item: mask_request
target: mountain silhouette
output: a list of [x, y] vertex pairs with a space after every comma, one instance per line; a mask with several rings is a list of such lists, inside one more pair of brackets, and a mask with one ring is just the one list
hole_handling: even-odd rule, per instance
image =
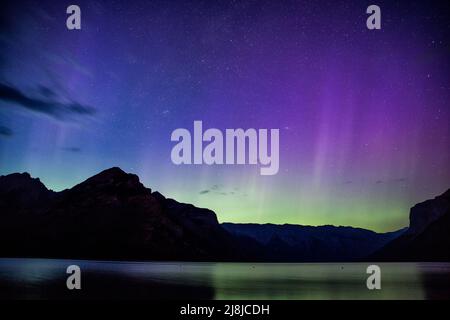
[[0, 177], [0, 240], [2, 244], [0, 257], [37, 257], [127, 260], [230, 261], [353, 261], [382, 252], [412, 232], [420, 232], [422, 239], [418, 236], [414, 238], [421, 243], [433, 242], [434, 237], [427, 236], [427, 231], [448, 214], [436, 213], [434, 205], [421, 207], [424, 213], [414, 218], [409, 229], [390, 233], [379, 234], [372, 231], [349, 227], [323, 226], [318, 227], [294, 225], [244, 224], [219, 223], [213, 211], [178, 202], [148, 188], [141, 183], [137, 175], [127, 173], [115, 166], [102, 172], [69, 189], [58, 192], [50, 191], [38, 178], [33, 178], [27, 173], [16, 173]]
[[372, 258], [377, 260], [394, 261], [450, 261], [450, 189], [444, 193], [437, 197], [415, 205], [410, 211], [410, 226], [408, 230], [396, 239], [389, 243], [374, 254]]
[[235, 235], [240, 235], [249, 237], [255, 240], [265, 248], [266, 259], [272, 261], [352, 261], [362, 259], [380, 248], [403, 233], [405, 229], [381, 234], [365, 229], [349, 227], [338, 227], [329, 225], [317, 227], [287, 224], [282, 225], [270, 224], [241, 224], [223, 223], [224, 228]]
[[8, 246], [2, 246], [1, 256], [24, 256], [111, 259], [134, 259], [227, 260], [231, 258], [231, 238], [220, 226], [214, 213], [210, 210], [197, 208], [168, 199], [142, 185], [136, 175], [126, 173], [118, 168], [110, 168], [69, 189], [59, 192], [48, 191], [39, 180], [31, 178], [28, 174], [13, 174], [0, 178], [0, 240]]

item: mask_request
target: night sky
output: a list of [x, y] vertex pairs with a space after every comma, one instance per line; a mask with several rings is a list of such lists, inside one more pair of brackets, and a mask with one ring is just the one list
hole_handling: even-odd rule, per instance
[[[114, 166], [138, 174], [145, 185], [177, 200], [213, 209], [221, 221], [242, 222], [352, 225], [379, 231], [388, 231], [407, 226], [410, 206], [440, 194], [450, 187], [450, 9], [437, 1], [178, 1], [41, 1], [14, 1], [2, 6], [0, 21], [0, 174], [28, 171], [55, 191], [69, 188], [101, 170]], [[172, 131], [178, 128], [193, 129], [193, 120], [202, 120], [204, 128], [280, 128], [280, 169], [277, 175], [261, 177], [258, 166], [175, 166], [170, 160]], [[69, 31], [66, 27], [66, 7], [71, 4], [80, 5], [82, 14], [82, 30]], [[366, 29], [366, 7], [372, 4], [380, 5], [382, 13], [382, 30]]]

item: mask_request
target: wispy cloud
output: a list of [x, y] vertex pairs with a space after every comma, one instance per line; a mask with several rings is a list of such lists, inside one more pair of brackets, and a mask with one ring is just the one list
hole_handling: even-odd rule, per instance
[[239, 192], [238, 188], [234, 188], [230, 191], [226, 190], [225, 189], [223, 185], [214, 184], [216, 185], [213, 185], [209, 188], [201, 191], [198, 193], [202, 195], [207, 194], [212, 194], [225, 196], [229, 195], [246, 196], [246, 195]]
[[46, 86], [40, 85], [38, 89], [39, 89], [39, 93], [43, 96], [47, 98], [56, 98], [57, 96], [57, 94], [50, 88]]
[[69, 152], [78, 153], [82, 151], [81, 148], [77, 147], [63, 147], [62, 149]]
[[0, 126], [0, 136], [7, 137], [9, 137], [13, 135], [13, 134], [12, 130], [4, 126]]
[[[77, 102], [61, 102], [55, 99], [55, 97], [50, 97], [55, 94], [51, 89], [47, 88], [44, 89], [45, 95], [48, 97], [44, 98], [32, 97], [24, 93], [17, 88], [11, 86], [0, 82], [0, 101], [8, 102], [12, 105], [18, 106], [30, 111], [45, 114], [59, 120], [65, 120], [69, 118], [84, 116], [91, 116], [95, 114], [95, 109], [89, 106], [81, 104]], [[41, 94], [42, 92], [42, 87], [41, 88]]]
[[401, 183], [399, 184], [406, 183], [408, 180], [408, 178], [404, 177], [400, 178], [397, 178], [381, 180], [377, 180], [376, 179], [375, 184], [384, 184]]

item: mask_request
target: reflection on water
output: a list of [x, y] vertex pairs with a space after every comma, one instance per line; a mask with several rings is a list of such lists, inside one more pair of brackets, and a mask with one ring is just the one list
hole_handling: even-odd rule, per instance
[[228, 266], [218, 265], [214, 274], [215, 278], [216, 298], [221, 299], [245, 299], [249, 296], [256, 299], [424, 299], [425, 295], [419, 269], [416, 264], [386, 264], [380, 265], [382, 272], [382, 290], [368, 290], [366, 286], [367, 275], [366, 270], [368, 264], [349, 264], [278, 264], [274, 266], [270, 264], [253, 265], [250, 269], [244, 264], [239, 264]]
[[[366, 269], [369, 264], [359, 263], [217, 263], [155, 262], [110, 262], [102, 261], [39, 259], [0, 259], [0, 299], [87, 299], [110, 298], [171, 299], [446, 299], [450, 298], [450, 263], [380, 263], [382, 274], [382, 290], [368, 290], [366, 286]], [[69, 291], [66, 287], [66, 267], [72, 264], [80, 265], [82, 272], [82, 290]]]

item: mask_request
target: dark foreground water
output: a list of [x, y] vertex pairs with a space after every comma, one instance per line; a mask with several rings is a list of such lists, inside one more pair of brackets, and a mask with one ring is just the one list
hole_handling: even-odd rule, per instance
[[[450, 263], [379, 263], [382, 273], [381, 282], [382, 290], [368, 290], [366, 286], [366, 269], [369, 264], [353, 263], [211, 263], [143, 262], [123, 262], [41, 259], [0, 259], [0, 299], [97, 299], [101, 298], [178, 299], [450, 299]], [[66, 286], [66, 268], [73, 264], [81, 266], [81, 290], [69, 291]]]

